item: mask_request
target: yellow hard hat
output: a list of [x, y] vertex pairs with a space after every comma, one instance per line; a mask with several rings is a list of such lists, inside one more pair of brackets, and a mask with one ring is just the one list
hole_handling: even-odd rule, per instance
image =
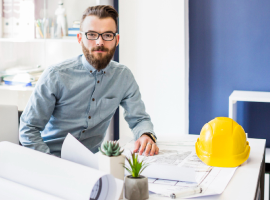
[[217, 117], [204, 125], [202, 129], [195, 145], [196, 151], [197, 156], [206, 164], [210, 166], [219, 167], [236, 167], [240, 165], [245, 162], [248, 158], [250, 153], [250, 149], [249, 142], [247, 141], [245, 132], [243, 128], [236, 122], [230, 118], [224, 117]]

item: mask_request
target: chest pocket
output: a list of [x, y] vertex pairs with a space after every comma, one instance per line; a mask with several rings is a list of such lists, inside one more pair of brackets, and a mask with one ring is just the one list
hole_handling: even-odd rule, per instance
[[99, 110], [99, 114], [101, 119], [104, 119], [108, 117], [110, 118], [114, 113], [118, 107], [119, 106], [119, 102], [118, 102], [117, 98], [105, 98], [101, 100], [101, 105]]

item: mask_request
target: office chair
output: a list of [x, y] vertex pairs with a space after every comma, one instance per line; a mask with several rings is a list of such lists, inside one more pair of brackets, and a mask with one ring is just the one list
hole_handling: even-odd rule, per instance
[[18, 117], [18, 107], [14, 105], [0, 105], [0, 142], [3, 141], [8, 141], [17, 144], [19, 144], [19, 136]]

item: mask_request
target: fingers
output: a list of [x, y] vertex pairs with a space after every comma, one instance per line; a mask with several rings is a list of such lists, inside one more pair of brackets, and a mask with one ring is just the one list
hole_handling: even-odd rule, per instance
[[144, 141], [141, 143], [140, 152], [139, 150], [139, 155], [142, 155], [143, 151], [144, 152], [146, 145], [146, 141]]
[[155, 143], [149, 138], [147, 137], [149, 136], [143, 136], [135, 142], [134, 147], [133, 153], [137, 153], [138, 151], [139, 155], [142, 155], [144, 151], [145, 153], [144, 155], [146, 156], [151, 155], [149, 156], [157, 155], [159, 153], [159, 149]]
[[137, 140], [135, 143], [133, 153], [137, 153], [140, 147], [140, 142]]
[[152, 146], [152, 145], [149, 141], [146, 146], [145, 155], [146, 156], [148, 156], [150, 153]]
[[157, 155], [159, 153], [159, 149], [156, 145], [155, 155]]
[[152, 146], [150, 154], [150, 156], [153, 156], [155, 154], [156, 150], [157, 147], [155, 143], [154, 143], [150, 146]]

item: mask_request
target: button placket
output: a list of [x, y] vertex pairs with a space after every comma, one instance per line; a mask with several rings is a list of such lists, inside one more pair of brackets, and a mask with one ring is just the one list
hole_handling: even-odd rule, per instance
[[[97, 100], [96, 97], [97, 84], [95, 84], [94, 84], [95, 86], [94, 85], [94, 90], [91, 97], [90, 98], [90, 109], [88, 113], [87, 120], [88, 128], [92, 127], [93, 125], [94, 127], [95, 121], [95, 113]], [[94, 79], [95, 83], [97, 82], [97, 80], [98, 74], [96, 70], [94, 74], [93, 72], [93, 76], [96, 78]]]

